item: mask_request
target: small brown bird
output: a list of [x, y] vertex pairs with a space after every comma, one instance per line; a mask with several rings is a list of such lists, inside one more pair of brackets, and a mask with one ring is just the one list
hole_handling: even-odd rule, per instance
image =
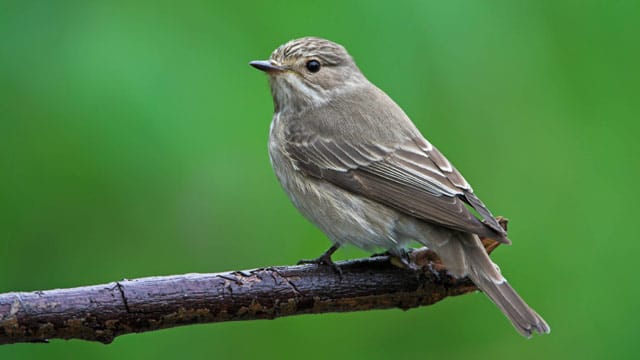
[[[299, 211], [328, 235], [334, 245], [318, 260], [332, 265], [331, 255], [341, 244], [353, 244], [364, 249], [384, 248], [401, 259], [406, 259], [404, 248], [414, 240], [435, 251], [452, 274], [458, 277], [468, 276], [502, 311], [522, 335], [530, 337], [532, 332], [549, 333], [550, 327], [512, 288], [489, 257], [478, 236], [488, 237], [503, 243], [510, 243], [505, 232], [459, 172], [419, 131], [399, 106], [382, 91], [366, 79], [344, 47], [324, 39], [307, 37], [288, 42], [275, 50], [268, 61], [251, 61], [251, 65], [268, 74], [275, 107], [269, 138], [269, 152], [273, 168], [281, 184]], [[483, 219], [478, 219], [466, 207], [471, 206]]]

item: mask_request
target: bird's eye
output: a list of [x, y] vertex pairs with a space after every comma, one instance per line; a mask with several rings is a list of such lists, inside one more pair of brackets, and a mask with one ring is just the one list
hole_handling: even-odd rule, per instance
[[309, 60], [306, 64], [306, 69], [312, 73], [315, 73], [319, 71], [321, 67], [321, 65], [319, 61], [315, 60]]

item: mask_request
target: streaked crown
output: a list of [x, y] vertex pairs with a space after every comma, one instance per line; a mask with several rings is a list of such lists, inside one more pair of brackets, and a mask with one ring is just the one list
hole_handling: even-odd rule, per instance
[[298, 39], [292, 40], [278, 47], [271, 55], [270, 59], [277, 64], [283, 65], [290, 64], [300, 59], [310, 58], [314, 58], [321, 62], [322, 65], [337, 66], [343, 64], [353, 63], [352, 59], [343, 46], [325, 39], [314, 37], [306, 37]]

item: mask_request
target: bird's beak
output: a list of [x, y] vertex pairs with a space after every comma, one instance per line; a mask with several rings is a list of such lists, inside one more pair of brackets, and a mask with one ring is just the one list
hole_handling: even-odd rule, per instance
[[271, 63], [271, 62], [267, 60], [264, 60], [260, 61], [251, 61], [249, 64], [254, 67], [260, 70], [268, 73], [284, 71], [285, 69], [282, 67]]

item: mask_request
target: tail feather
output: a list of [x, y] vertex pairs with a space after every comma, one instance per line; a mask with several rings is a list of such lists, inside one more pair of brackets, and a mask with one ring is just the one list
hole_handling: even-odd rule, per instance
[[471, 279], [500, 309], [509, 319], [515, 328], [525, 337], [530, 337], [534, 331], [542, 334], [550, 332], [550, 328], [543, 318], [534, 311], [517, 293], [500, 273], [496, 266], [490, 259], [488, 255], [475, 235], [473, 235], [476, 239], [471, 243], [464, 242], [466, 262], [468, 267], [467, 274]]
[[550, 332], [550, 328], [543, 318], [530, 307], [525, 302], [508, 283], [496, 266], [491, 260], [477, 235], [455, 231], [425, 223], [415, 223], [412, 218], [408, 223], [401, 223], [400, 227], [407, 238], [416, 239], [437, 253], [449, 271], [454, 275], [458, 277], [468, 276], [500, 309], [512, 323], [515, 328], [525, 337], [530, 337], [534, 331], [542, 334]]
[[518, 332], [527, 338], [531, 336], [534, 331], [542, 334], [550, 332], [550, 328], [543, 318], [539, 315], [530, 307], [523, 300], [509, 284], [506, 280], [501, 283], [496, 283], [492, 280], [482, 276], [472, 280], [500, 309], [509, 319]]

